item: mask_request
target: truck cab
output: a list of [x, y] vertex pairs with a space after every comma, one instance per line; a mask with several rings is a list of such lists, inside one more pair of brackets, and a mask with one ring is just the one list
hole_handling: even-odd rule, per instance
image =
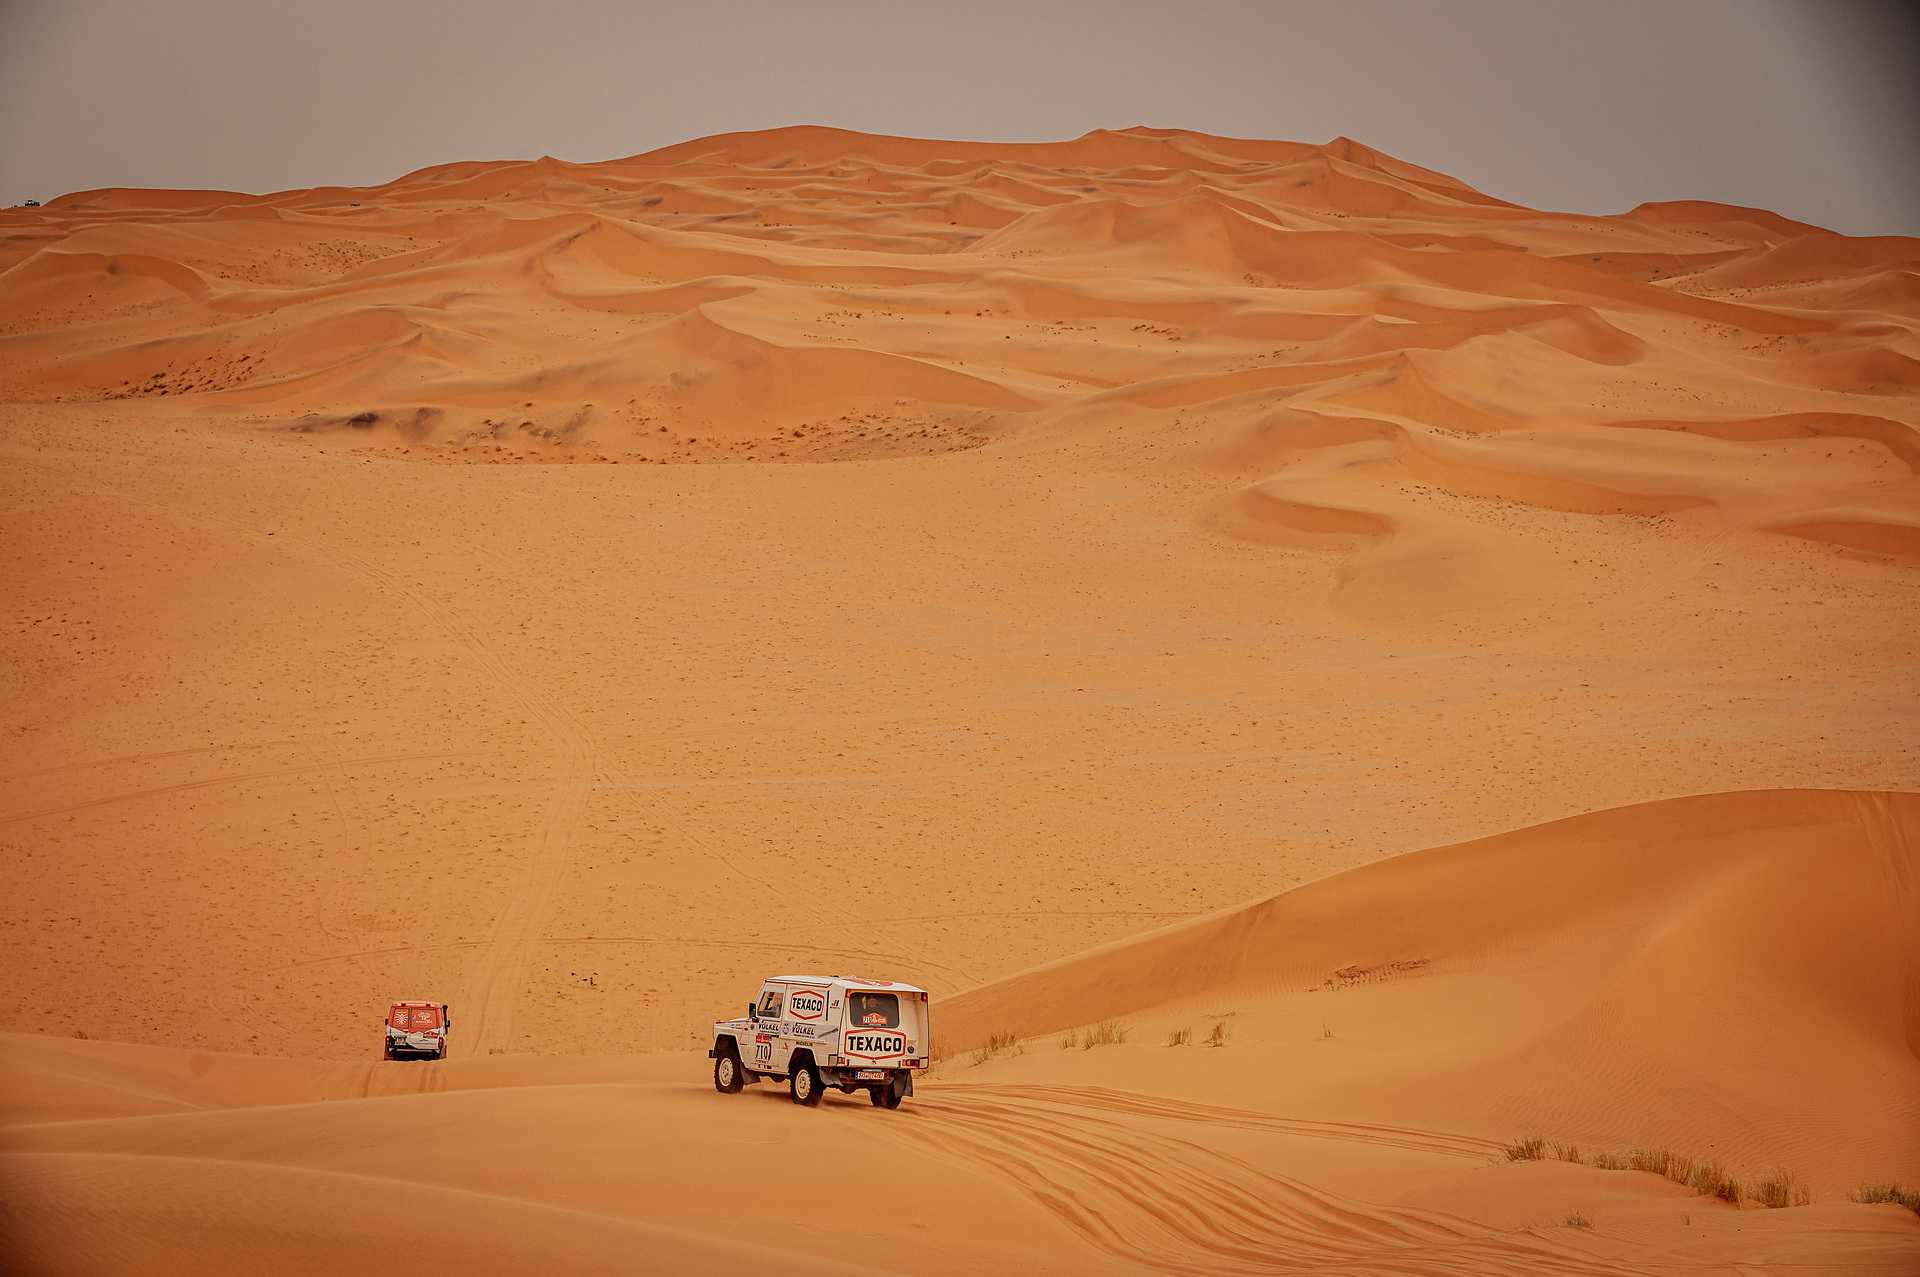
[[401, 1001], [391, 1003], [385, 1026], [385, 1060], [421, 1059], [442, 1060], [446, 1058], [448, 1032], [450, 1027], [447, 1004], [424, 1001]]
[[795, 1104], [816, 1106], [829, 1086], [849, 1095], [865, 1089], [875, 1106], [893, 1109], [912, 1092], [912, 1069], [926, 1067], [931, 1045], [928, 994], [917, 986], [851, 976], [829, 977], [793, 975], [766, 979], [744, 1018], [715, 1023], [713, 1047], [715, 1089], [726, 1094], [737, 1094], [744, 1086], [764, 1080], [785, 1080]]

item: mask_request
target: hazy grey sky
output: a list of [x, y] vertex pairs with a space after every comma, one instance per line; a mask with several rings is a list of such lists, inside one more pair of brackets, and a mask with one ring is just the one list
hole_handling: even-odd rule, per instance
[[1317, 143], [1344, 134], [1509, 199], [1544, 208], [1617, 213], [1645, 200], [1697, 198], [1758, 206], [1853, 234], [1920, 233], [1920, 6], [1899, 0], [1347, 0], [1343, 3], [989, 0], [978, 3], [616, 3], [609, 0], [351, 0], [298, 4], [259, 0], [0, 0], [0, 204], [106, 185], [266, 190], [380, 182], [433, 163], [508, 157], [614, 158], [713, 133], [810, 122], [888, 134], [1009, 141], [1050, 140], [1138, 124]]

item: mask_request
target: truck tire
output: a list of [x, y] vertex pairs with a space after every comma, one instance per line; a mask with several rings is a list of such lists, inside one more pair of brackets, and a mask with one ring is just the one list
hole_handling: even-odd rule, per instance
[[901, 1102], [901, 1097], [891, 1083], [868, 1088], [871, 1102], [875, 1107], [883, 1107], [890, 1110], [898, 1108]]
[[737, 1094], [744, 1086], [744, 1078], [736, 1048], [730, 1044], [721, 1049], [714, 1059], [714, 1083], [716, 1090], [724, 1094]]
[[790, 1092], [794, 1104], [814, 1108], [820, 1104], [824, 1091], [823, 1083], [818, 1070], [810, 1058], [794, 1063], [791, 1069]]

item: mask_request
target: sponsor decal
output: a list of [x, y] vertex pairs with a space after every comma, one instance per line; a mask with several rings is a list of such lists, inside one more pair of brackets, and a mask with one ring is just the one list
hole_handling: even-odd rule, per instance
[[770, 1043], [773, 1039], [772, 1035], [765, 1033], [758, 1033], [755, 1037], [756, 1043]]
[[788, 1001], [788, 1014], [797, 1020], [812, 1021], [822, 1019], [827, 1008], [826, 998], [821, 994], [811, 990], [801, 990], [791, 994]]
[[904, 1035], [896, 1032], [883, 1032], [854, 1030], [846, 1033], [842, 1049], [844, 1054], [853, 1059], [873, 1060], [902, 1055], [906, 1045]]
[[794, 1037], [811, 1038], [815, 1035], [812, 1027], [802, 1024], [789, 1025], [789, 1034]]
[[885, 1027], [887, 1018], [884, 1013], [872, 1012], [861, 1018], [864, 1025]]

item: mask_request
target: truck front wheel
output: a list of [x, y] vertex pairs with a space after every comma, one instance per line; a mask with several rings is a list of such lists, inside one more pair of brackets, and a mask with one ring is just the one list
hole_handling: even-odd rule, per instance
[[823, 1083], [817, 1068], [810, 1059], [797, 1062], [791, 1069], [791, 1098], [795, 1104], [813, 1108], [820, 1104], [823, 1093]]
[[730, 1047], [724, 1049], [716, 1056], [714, 1066], [714, 1084], [717, 1091], [726, 1094], [735, 1094], [741, 1090], [744, 1084], [743, 1074], [736, 1051]]

